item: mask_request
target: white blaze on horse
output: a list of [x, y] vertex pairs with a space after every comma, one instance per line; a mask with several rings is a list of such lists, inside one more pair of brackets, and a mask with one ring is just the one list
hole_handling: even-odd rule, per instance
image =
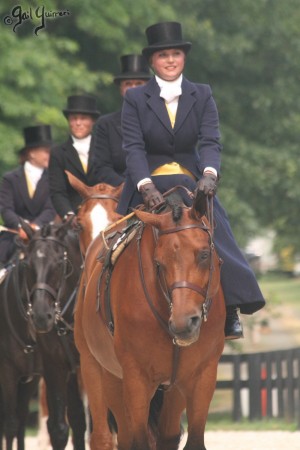
[[79, 193], [82, 198], [82, 202], [77, 213], [77, 221], [80, 227], [80, 245], [83, 256], [84, 256], [89, 245], [100, 233], [103, 230], [113, 222], [117, 221], [121, 216], [115, 212], [123, 187], [123, 184], [117, 187], [110, 186], [104, 183], [100, 183], [94, 186], [88, 186], [86, 185], [68, 171], [66, 171], [71, 186]]

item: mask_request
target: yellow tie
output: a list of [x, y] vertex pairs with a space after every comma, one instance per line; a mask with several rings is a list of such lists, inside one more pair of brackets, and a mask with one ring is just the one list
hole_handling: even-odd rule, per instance
[[28, 193], [30, 198], [33, 198], [35, 191], [35, 186], [34, 188], [33, 184], [30, 179], [26, 173], [25, 171], [25, 174], [26, 180], [28, 191]]
[[84, 158], [80, 156], [79, 156], [84, 172], [87, 173], [87, 164], [85, 162]]
[[172, 128], [174, 128], [176, 117], [176, 113], [174, 114], [170, 109], [167, 104], [168, 103], [165, 103], [166, 107], [170, 120]]

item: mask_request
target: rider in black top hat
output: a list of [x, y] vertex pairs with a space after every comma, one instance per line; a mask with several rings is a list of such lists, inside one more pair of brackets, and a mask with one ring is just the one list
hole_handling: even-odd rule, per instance
[[[0, 188], [0, 201], [1, 215], [3, 220], [4, 226], [12, 231], [5, 231], [0, 234], [0, 263], [5, 266], [16, 250], [15, 239], [17, 233], [22, 240], [27, 238], [26, 234], [20, 226], [20, 218], [27, 221], [34, 230], [53, 220], [55, 216], [55, 211], [50, 199], [47, 168], [49, 162], [50, 148], [52, 144], [51, 129], [49, 125], [39, 125], [25, 128], [23, 130], [25, 145], [21, 150], [23, 164], [15, 170], [4, 174]], [[0, 270], [0, 281], [6, 273], [6, 269]]]
[[[92, 145], [95, 170], [96, 175], [99, 182], [104, 182], [114, 186], [120, 185], [124, 180], [124, 173], [126, 168], [125, 155], [122, 149], [121, 116], [121, 110], [101, 116], [97, 121], [94, 127]], [[151, 78], [149, 67], [145, 58], [142, 55], [130, 54], [121, 56], [121, 65], [122, 69], [120, 74], [114, 78], [114, 82], [119, 88], [121, 96], [123, 97], [127, 89], [143, 85]]]
[[220, 169], [220, 158], [221, 150], [218, 111], [209, 85], [189, 82], [183, 75], [186, 57], [191, 47], [191, 43], [183, 39], [180, 22], [164, 22], [150, 26], [146, 31], [148, 46], [142, 50], [155, 75], [146, 85], [133, 90], [128, 90], [124, 99], [122, 117], [123, 148], [126, 154], [127, 175], [118, 209], [119, 213], [126, 214], [129, 209], [143, 202], [147, 208], [153, 208], [163, 202], [162, 193], [177, 185], [184, 185], [191, 191], [199, 190], [200, 195], [208, 195], [214, 198], [214, 219], [216, 224], [214, 239], [217, 250], [224, 262], [221, 272], [221, 280], [227, 308], [227, 317], [225, 327], [225, 333], [227, 340], [244, 336], [238, 314], [238, 308], [244, 314], [251, 314], [264, 306], [265, 302], [254, 275], [238, 247], [233, 236], [227, 215], [215, 195]]
[[[69, 126], [70, 135], [67, 141], [54, 147], [51, 152], [49, 167], [50, 195], [54, 206], [58, 215], [62, 218], [73, 216], [77, 213], [77, 209], [81, 202], [81, 198], [77, 191], [73, 189], [68, 180], [65, 170], [70, 172], [84, 183], [89, 186], [96, 184], [97, 180], [94, 174], [93, 166], [91, 156], [91, 143], [92, 131], [95, 121], [100, 115], [97, 106], [97, 101], [96, 97], [84, 94], [85, 95], [73, 95], [68, 97], [67, 106], [63, 111]], [[76, 225], [76, 220], [72, 222]]]

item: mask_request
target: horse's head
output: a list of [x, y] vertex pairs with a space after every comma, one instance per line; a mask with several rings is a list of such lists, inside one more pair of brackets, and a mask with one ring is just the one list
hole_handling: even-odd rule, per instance
[[150, 225], [156, 229], [157, 239], [154, 256], [155, 263], [157, 267], [157, 279], [159, 290], [163, 292], [169, 303], [170, 308], [169, 325], [169, 330], [177, 345], [186, 346], [195, 342], [199, 336], [202, 321], [206, 320], [211, 300], [219, 289], [220, 278], [219, 259], [214, 249], [210, 225], [203, 215], [204, 211], [200, 209], [196, 210], [195, 203], [191, 209], [176, 203], [171, 206], [171, 211], [160, 214], [153, 214], [142, 211], [136, 211], [136, 215], [145, 223]]
[[29, 240], [28, 245], [24, 248], [26, 262], [24, 272], [24, 277], [25, 291], [29, 321], [36, 333], [48, 333], [54, 326], [66, 330], [72, 318], [75, 294], [75, 290], [78, 281], [81, 268], [81, 259], [78, 239], [72, 231], [69, 224], [53, 224], [44, 226], [42, 229], [29, 233]]
[[83, 200], [79, 208], [77, 216], [77, 220], [81, 230], [80, 235], [80, 244], [83, 255], [85, 255], [88, 246], [93, 239], [105, 228], [113, 222], [121, 218], [121, 216], [115, 212], [123, 187], [123, 183], [119, 187], [114, 187], [104, 183], [100, 183], [94, 186], [88, 186], [83, 183], [68, 171], [66, 171], [70, 184], [79, 193]]

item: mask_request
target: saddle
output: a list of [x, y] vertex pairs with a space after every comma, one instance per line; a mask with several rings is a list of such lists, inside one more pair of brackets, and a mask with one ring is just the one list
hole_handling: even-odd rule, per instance
[[[118, 259], [128, 245], [136, 235], [142, 222], [140, 220], [136, 220], [131, 223], [125, 228], [119, 231], [116, 231], [106, 236], [103, 233], [104, 245], [96, 259], [103, 265], [98, 281], [97, 296], [97, 310], [100, 314], [105, 322], [112, 336], [114, 332], [114, 323], [110, 301], [110, 283], [114, 267]], [[101, 304], [100, 293], [102, 282], [105, 283], [104, 298], [102, 303], [104, 306], [104, 311], [102, 311]]]

